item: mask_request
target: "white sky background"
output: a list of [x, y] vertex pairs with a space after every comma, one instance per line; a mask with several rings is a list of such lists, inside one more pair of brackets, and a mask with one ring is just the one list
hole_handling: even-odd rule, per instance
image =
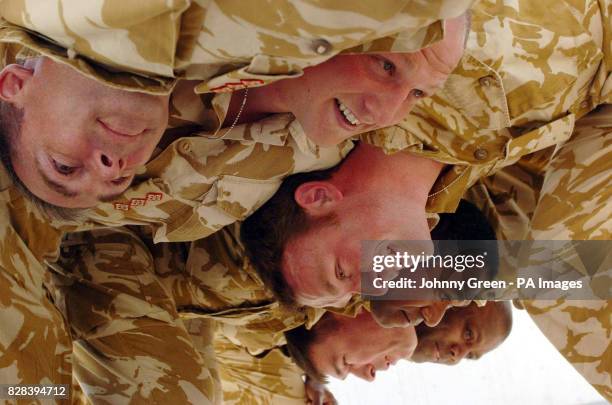
[[345, 381], [333, 380], [329, 384], [340, 405], [384, 405], [403, 404], [426, 405], [517, 405], [596, 405], [607, 403], [554, 348], [531, 320], [525, 311], [514, 310], [514, 323], [512, 332], [503, 344], [477, 361], [463, 361], [458, 365], [452, 367], [434, 364], [417, 364], [401, 361], [387, 371], [377, 373], [376, 381], [369, 383], [350, 375]]

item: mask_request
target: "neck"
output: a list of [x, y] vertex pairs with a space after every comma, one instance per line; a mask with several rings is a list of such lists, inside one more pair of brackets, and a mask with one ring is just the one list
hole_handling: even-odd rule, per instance
[[369, 184], [368, 189], [376, 193], [389, 194], [403, 198], [407, 197], [414, 201], [418, 201], [425, 205], [431, 189], [444, 165], [441, 163], [406, 152], [402, 152], [386, 155], [381, 149], [365, 143], [360, 143], [342, 165], [341, 169], [336, 174], [334, 178], [341, 190], [347, 189], [364, 190], [364, 184]]
[[236, 118], [246, 97], [246, 101], [238, 119], [237, 124], [249, 123], [258, 121], [272, 114], [287, 112], [282, 106], [284, 105], [280, 100], [276, 86], [273, 83], [265, 86], [252, 88], [247, 91], [241, 90], [233, 92], [228, 110], [223, 126], [230, 126]]

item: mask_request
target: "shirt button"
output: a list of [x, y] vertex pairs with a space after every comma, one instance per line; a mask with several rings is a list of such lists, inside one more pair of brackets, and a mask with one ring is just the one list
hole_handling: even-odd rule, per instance
[[328, 54], [331, 50], [332, 46], [327, 40], [323, 39], [317, 39], [312, 42], [312, 48], [316, 53], [320, 55], [324, 55]]
[[490, 76], [484, 76], [485, 77], [481, 77], [479, 80], [480, 85], [484, 87], [491, 87], [496, 81], [494, 77]]
[[589, 100], [585, 100], [580, 103], [581, 110], [582, 109], [587, 109], [590, 105]]
[[190, 152], [191, 148], [190, 142], [188, 141], [182, 141], [180, 145], [180, 149], [185, 153]]
[[488, 156], [488, 152], [487, 150], [482, 148], [479, 148], [474, 151], [474, 157], [478, 160], [485, 160]]

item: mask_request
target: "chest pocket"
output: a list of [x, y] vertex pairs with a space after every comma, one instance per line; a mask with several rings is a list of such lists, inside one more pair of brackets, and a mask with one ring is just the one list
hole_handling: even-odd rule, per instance
[[155, 242], [166, 241], [174, 242], [185, 241], [191, 241], [207, 237], [224, 227], [237, 221], [243, 220], [255, 211], [273, 195], [280, 185], [280, 180], [258, 180], [226, 175], [222, 175], [204, 196], [202, 202], [195, 206], [183, 205], [180, 211], [175, 211], [171, 217], [172, 220], [165, 222], [165, 227], [158, 229], [155, 238]]

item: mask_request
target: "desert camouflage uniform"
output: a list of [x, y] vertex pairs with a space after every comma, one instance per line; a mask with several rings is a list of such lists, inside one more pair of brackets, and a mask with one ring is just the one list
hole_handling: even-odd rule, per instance
[[[74, 338], [74, 375], [89, 399], [95, 402], [132, 399], [144, 391], [157, 393], [146, 398], [153, 399], [180, 397], [185, 389], [181, 380], [198, 387], [198, 378], [211, 384], [206, 392], [218, 394], [217, 372], [210, 337], [215, 329], [229, 351], [223, 355], [223, 345], [216, 347], [222, 378], [226, 372], [231, 384], [242, 384], [235, 373], [250, 358], [257, 363], [257, 356], [285, 344], [284, 332], [301, 325], [311, 326], [325, 313], [323, 309], [286, 307], [280, 304], [265, 287], [245, 257], [243, 248], [236, 238], [237, 225], [222, 230], [207, 238], [191, 243], [146, 244], [125, 228], [76, 233], [69, 235], [63, 245], [61, 259], [55, 266], [58, 274], [67, 269], [64, 277], [56, 276], [53, 291], [56, 304], [68, 319]], [[359, 304], [342, 311], [350, 316], [359, 310]], [[272, 374], [275, 364], [272, 358], [263, 362]], [[186, 322], [187, 333], [181, 329], [182, 321]], [[215, 320], [215, 328], [204, 322]], [[289, 376], [295, 366], [285, 372]], [[194, 346], [200, 354], [193, 354]], [[257, 396], [256, 391], [247, 395]]]
[[[113, 226], [127, 224], [150, 224], [156, 229], [155, 241], [188, 241], [204, 237], [229, 223], [245, 217], [275, 192], [282, 177], [294, 172], [321, 168], [310, 160], [335, 154], [337, 163], [352, 145], [346, 144], [325, 150], [315, 147], [304, 134], [301, 126], [291, 114], [275, 115], [260, 122], [236, 127], [229, 134], [220, 128], [225, 119], [231, 96], [228, 91], [270, 83], [276, 80], [301, 76], [303, 68], [320, 63], [341, 52], [414, 51], [441, 39], [444, 33], [441, 19], [458, 15], [466, 10], [474, 0], [413, 0], [362, 2], [348, 6], [336, 1], [257, 2], [221, 1], [191, 2], [187, 1], [151, 2], [106, 0], [102, 2], [49, 2], [30, 7], [22, 1], [6, 0], [0, 7], [0, 41], [9, 54], [22, 58], [41, 55], [69, 64], [88, 76], [120, 88], [162, 94], [172, 92], [170, 126], [176, 128], [163, 139], [155, 158], [135, 181], [137, 185], [114, 202], [100, 205], [91, 218], [95, 223]], [[212, 174], [205, 166], [222, 164], [205, 158], [225, 150], [230, 144], [234, 148], [223, 155], [234, 164]], [[213, 145], [200, 137], [226, 139]], [[263, 150], [270, 153], [263, 159], [250, 156]], [[228, 140], [247, 142], [241, 146]], [[241, 41], [233, 40], [239, 32]]]
[[165, 1], [113, 0], [86, 2], [75, 0], [58, 0], [32, 4], [19, 0], [5, 0], [0, 7], [0, 15], [5, 21], [1, 28], [2, 41], [19, 43], [48, 56], [71, 65], [90, 76], [117, 87], [162, 94], [170, 92], [177, 79], [196, 79], [202, 81], [195, 90], [199, 93], [232, 91], [241, 88], [264, 85], [280, 79], [298, 77], [306, 67], [318, 64], [341, 52], [413, 52], [442, 38], [443, 26], [441, 19], [457, 16], [466, 11], [473, 0], [384, 0], [353, 3], [331, 0], [318, 1], [300, 0], [290, 2], [278, 1], [202, 0], [198, 1], [180, 0]]
[[263, 404], [278, 405], [303, 405], [307, 402], [304, 386], [303, 371], [296, 365], [288, 354], [280, 347], [270, 349], [257, 356], [253, 356], [244, 348], [231, 342], [222, 335], [216, 335], [214, 345], [222, 387], [224, 404], [229, 405]]
[[[417, 50], [442, 38], [443, 28], [440, 19], [460, 14], [472, 1], [443, 0], [433, 1], [363, 2], [348, 9], [339, 3], [306, 2], [267, 4], [237, 2], [127, 1], [30, 3], [8, 0], [0, 3], [0, 51], [4, 65], [18, 59], [43, 55], [72, 66], [84, 74], [114, 87], [165, 95], [178, 86], [172, 100], [171, 127], [191, 127], [182, 134], [218, 136], [230, 98], [226, 91], [266, 84], [280, 79], [299, 76], [304, 67], [319, 63], [342, 51], [352, 52]], [[317, 158], [329, 158], [307, 141], [299, 124], [290, 115], [274, 116], [264, 122], [235, 129], [232, 134], [249, 141], [246, 145], [223, 140], [211, 147], [214, 155], [231, 145], [226, 163], [235, 163], [258, 150], [270, 151], [270, 160], [250, 160], [253, 165], [275, 162], [272, 175], [249, 166], [248, 191], [238, 196], [232, 194], [244, 179], [235, 167], [206, 182], [202, 189], [191, 189], [177, 166], [165, 167], [167, 160], [178, 156], [196, 169], [191, 185], [199, 182], [210, 173], [197, 170], [204, 163], [194, 162], [207, 147], [191, 141], [172, 143], [171, 152], [159, 155], [150, 167], [151, 173], [182, 179], [177, 185], [182, 193], [166, 199], [173, 188], [162, 180], [144, 185], [122, 199], [101, 209], [94, 220], [147, 205], [152, 220], [122, 218], [113, 224], [159, 222], [162, 230], [158, 240], [180, 227], [177, 238], [195, 239], [243, 216], [274, 192], [276, 182], [266, 183], [272, 176], [305, 169], [295, 151], [306, 150]], [[50, 277], [44, 270], [45, 264], [53, 260], [62, 233], [23, 199], [2, 173], [3, 213], [2, 309], [3, 323], [0, 363], [2, 383], [69, 382], [70, 363], [68, 334], [43, 282]], [[177, 86], [177, 77], [201, 80], [195, 84]], [[348, 148], [344, 147], [332, 152], [336, 162]], [[239, 32], [251, 40], [233, 41], [233, 35]], [[237, 203], [238, 197], [246, 199], [246, 208]], [[174, 215], [180, 217], [176, 222], [167, 219]]]
[[[612, 110], [604, 105], [612, 103], [612, 3], [608, 0], [556, 1], [504, 1], [482, 0], [473, 7], [471, 32], [464, 57], [441, 91], [432, 98], [422, 101], [404, 121], [394, 128], [377, 131], [366, 138], [390, 151], [405, 149], [454, 165], [438, 181], [433, 190], [436, 194], [429, 200], [428, 209], [439, 212], [454, 210], [461, 196], [466, 195], [487, 213], [501, 239], [612, 239]], [[612, 391], [611, 331], [609, 302], [578, 303], [570, 302], [554, 304], [533, 302], [524, 304], [541, 329], [574, 366], [610, 401]]]
[[52, 225], [44, 215], [20, 193], [9, 177], [4, 167], [0, 165], [0, 322], [0, 383], [25, 384], [71, 384], [71, 342], [61, 315], [48, 298], [49, 273], [44, 270], [46, 262], [55, 260], [61, 239], [62, 231], [59, 226]]
[[[612, 103], [612, 4], [609, 0], [557, 1], [505, 1], [479, 0], [472, 9], [472, 29], [464, 57], [441, 91], [432, 98], [422, 101], [405, 120], [396, 126], [362, 136], [366, 141], [379, 145], [389, 152], [407, 150], [449, 164], [450, 168], [439, 177], [427, 204], [431, 212], [453, 212], [462, 196], [466, 196], [487, 213], [501, 239], [612, 239], [612, 108], [604, 105]], [[523, 303], [541, 330], [582, 375], [609, 401], [612, 397], [612, 333], [610, 301], [563, 301], [552, 303], [543, 301]]]

